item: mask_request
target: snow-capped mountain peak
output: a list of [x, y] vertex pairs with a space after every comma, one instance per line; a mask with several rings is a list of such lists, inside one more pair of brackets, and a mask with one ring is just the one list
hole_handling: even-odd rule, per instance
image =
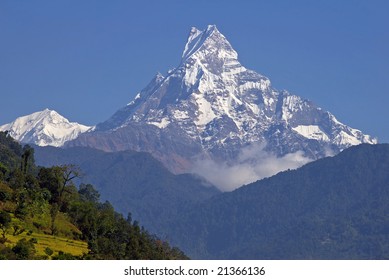
[[8, 124], [0, 126], [0, 131], [8, 131], [13, 138], [24, 143], [32, 143], [41, 146], [54, 146], [58, 147], [63, 145], [67, 141], [74, 139], [81, 133], [85, 132], [93, 128], [73, 122], [71, 122], [59, 114], [55, 111], [46, 108], [42, 111], [36, 112], [29, 115], [23, 116]]
[[203, 32], [199, 30], [195, 27], [192, 27], [190, 32], [183, 52], [182, 57], [183, 60], [190, 56], [190, 55], [196, 47], [197, 44], [199, 44], [200, 39]]
[[[216, 45], [219, 50], [226, 49], [233, 50], [231, 46], [223, 34], [221, 34], [215, 25], [210, 25], [203, 31], [199, 31], [196, 27], [192, 27], [187, 40], [182, 56], [182, 60], [185, 61], [195, 53], [202, 49], [208, 49], [210, 52], [210, 45]], [[233, 51], [236, 57], [237, 57], [237, 52]]]
[[149, 152], [166, 164], [170, 169], [176, 172], [188, 171], [196, 158], [200, 156], [218, 160], [224, 162], [234, 162], [244, 148], [252, 144], [266, 144], [265, 150], [281, 157], [298, 152], [311, 159], [316, 159], [330, 154], [334, 154], [352, 145], [363, 143], [376, 143], [377, 140], [341, 123], [331, 114], [309, 101], [285, 91], [280, 91], [272, 87], [268, 78], [241, 65], [238, 59], [238, 55], [224, 35], [214, 25], [210, 25], [202, 31], [194, 27], [190, 30], [179, 65], [164, 76], [157, 74], [145, 88], [126, 106], [115, 113], [109, 120], [97, 125], [96, 131], [82, 135], [81, 139], [75, 140], [71, 145], [90, 145], [107, 150], [117, 150], [130, 149]]
[[193, 26], [189, 35], [183, 53], [181, 63], [184, 67], [188, 67], [191, 65], [197, 64], [203, 70], [212, 72], [218, 75], [218, 69], [233, 65], [240, 64], [237, 59], [238, 55], [223, 34], [221, 34], [215, 25], [209, 25], [203, 32], [194, 27]]

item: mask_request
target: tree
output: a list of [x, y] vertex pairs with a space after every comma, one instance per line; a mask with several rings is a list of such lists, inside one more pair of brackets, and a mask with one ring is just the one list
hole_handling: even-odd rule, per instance
[[8, 185], [0, 181], [0, 201], [4, 201], [4, 202], [10, 199], [11, 199], [13, 191]]
[[24, 237], [23, 239], [19, 240], [16, 245], [12, 248], [12, 250], [15, 254], [16, 255], [16, 259], [25, 260], [32, 259], [35, 255], [36, 252], [34, 244], [35, 240], [31, 239], [27, 241]]
[[58, 212], [62, 210], [65, 211], [62, 206], [66, 205], [66, 194], [71, 195], [75, 193], [75, 188], [72, 180], [81, 176], [81, 171], [77, 166], [73, 165], [63, 165], [61, 166], [56, 166], [49, 168], [42, 168], [38, 175], [41, 187], [48, 189], [51, 193], [51, 212], [50, 210], [51, 218], [51, 230], [53, 235], [55, 232], [55, 222]]
[[1, 161], [0, 163], [0, 180], [3, 180], [6, 176], [7, 173], [8, 175], [9, 170]]
[[81, 177], [81, 171], [77, 166], [73, 165], [64, 165], [60, 166], [54, 166], [50, 168], [41, 168], [38, 175], [41, 187], [49, 190], [52, 194], [51, 198], [51, 202], [61, 204], [62, 202], [64, 193], [69, 192], [69, 187], [74, 185], [72, 181], [73, 179]]
[[25, 176], [29, 171], [31, 171], [35, 165], [34, 154], [34, 149], [29, 146], [30, 145], [25, 145], [23, 148], [22, 160], [21, 165], [21, 170]]
[[5, 241], [5, 236], [6, 232], [9, 227], [11, 222], [11, 218], [10, 214], [4, 211], [1, 211], [0, 214], [0, 228], [2, 231], [2, 236]]
[[99, 201], [100, 195], [98, 191], [90, 184], [82, 184], [79, 186], [79, 190], [78, 192], [80, 195], [80, 199], [86, 201], [88, 201], [94, 203], [98, 203]]

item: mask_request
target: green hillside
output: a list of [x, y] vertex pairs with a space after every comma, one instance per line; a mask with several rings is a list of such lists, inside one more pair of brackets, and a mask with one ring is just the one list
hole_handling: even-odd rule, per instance
[[83, 172], [75, 165], [66, 165], [47, 167], [37, 167], [34, 162], [34, 150], [28, 146], [21, 146], [5, 133], [0, 132], [0, 259], [184, 259], [188, 258], [179, 249], [170, 247], [168, 243], [148, 233], [137, 221], [133, 221], [130, 214], [127, 218], [116, 212], [109, 202], [100, 203], [99, 199], [100, 195], [91, 184], [82, 184], [77, 187], [74, 182]]

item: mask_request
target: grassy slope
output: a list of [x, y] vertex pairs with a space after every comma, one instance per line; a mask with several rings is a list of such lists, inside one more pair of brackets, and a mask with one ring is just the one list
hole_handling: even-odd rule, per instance
[[[80, 234], [80, 231], [72, 224], [67, 220], [66, 216], [61, 213], [59, 213], [56, 223], [56, 227], [60, 232], [60, 236], [48, 234], [49, 229], [38, 229], [31, 224], [33, 223], [27, 223], [26, 221], [22, 221], [16, 218], [12, 214], [12, 225], [20, 225], [24, 230], [21, 234], [13, 235], [12, 226], [8, 229], [6, 234], [7, 242], [4, 244], [11, 248], [20, 240], [24, 238], [27, 240], [34, 238], [38, 241], [34, 244], [37, 256], [47, 256], [44, 251], [48, 246], [53, 252], [52, 256], [57, 255], [60, 251], [71, 254], [75, 256], [80, 256], [88, 252], [88, 245], [85, 241], [76, 240], [71, 237], [73, 233]], [[40, 217], [43, 221], [46, 217]]]
[[20, 239], [25, 238], [28, 240], [34, 237], [37, 241], [35, 248], [37, 252], [36, 255], [41, 256], [46, 256], [45, 250], [48, 246], [54, 252], [53, 256], [59, 254], [57, 253], [61, 251], [65, 253], [69, 253], [76, 256], [80, 256], [84, 254], [84, 253], [88, 253], [87, 243], [82, 241], [73, 240], [68, 238], [61, 237], [49, 235], [41, 233], [33, 233], [29, 235], [24, 231], [21, 235], [14, 236], [11, 234], [6, 235], [7, 240], [6, 245], [10, 247], [14, 246]]

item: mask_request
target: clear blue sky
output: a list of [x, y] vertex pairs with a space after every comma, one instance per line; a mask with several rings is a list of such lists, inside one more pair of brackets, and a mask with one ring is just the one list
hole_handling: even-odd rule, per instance
[[379, 138], [379, 142], [389, 142], [389, 1], [382, 0], [272, 1], [212, 1], [208, 0], [122, 1], [58, 1], [0, 0], [0, 125], [9, 122], [16, 118], [48, 107], [57, 111], [72, 121], [92, 125], [105, 120], [126, 104], [149, 82], [156, 72], [166, 73], [170, 69], [178, 65], [185, 42], [191, 26], [203, 29], [209, 24], [215, 24], [237, 51], [243, 65], [270, 78], [274, 87], [287, 90], [310, 100], [332, 113], [342, 122]]

